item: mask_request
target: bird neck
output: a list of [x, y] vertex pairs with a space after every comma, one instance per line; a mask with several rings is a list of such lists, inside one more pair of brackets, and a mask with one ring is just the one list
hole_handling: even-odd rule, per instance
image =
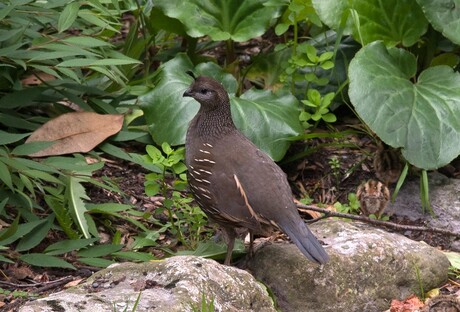
[[232, 119], [230, 109], [230, 105], [226, 106], [220, 106], [218, 109], [208, 110], [201, 106], [199, 111], [192, 122], [192, 126], [200, 137], [204, 137], [208, 138], [212, 137], [217, 139], [237, 129]]

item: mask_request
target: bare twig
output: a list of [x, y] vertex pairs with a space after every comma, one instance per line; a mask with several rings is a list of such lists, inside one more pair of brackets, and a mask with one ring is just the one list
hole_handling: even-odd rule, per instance
[[324, 214], [324, 216], [316, 219], [313, 222], [326, 218], [331, 217], [337, 217], [351, 219], [360, 221], [368, 223], [375, 225], [383, 226], [399, 230], [423, 231], [444, 234], [460, 238], [460, 233], [455, 232], [443, 229], [426, 227], [420, 226], [404, 225], [398, 224], [392, 222], [384, 221], [373, 219], [367, 217], [337, 212], [322, 208], [312, 205], [307, 205], [301, 204], [297, 202], [296, 204], [299, 210], [300, 211], [304, 212], [308, 210], [319, 212]]

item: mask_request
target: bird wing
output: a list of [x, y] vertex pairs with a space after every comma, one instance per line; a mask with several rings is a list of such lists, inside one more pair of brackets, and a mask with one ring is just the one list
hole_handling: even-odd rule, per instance
[[[260, 150], [244, 136], [238, 133], [224, 138], [218, 143], [228, 145], [228, 149], [215, 149], [215, 151], [225, 150], [233, 152], [215, 158], [219, 159], [225, 159], [225, 163], [216, 163], [214, 172], [218, 173], [212, 183], [216, 187], [214, 191], [219, 207], [225, 207], [225, 212], [253, 224], [276, 224], [275, 220], [286, 217], [293, 213], [297, 213], [293, 204], [292, 193], [283, 171], [273, 162], [269, 156]], [[279, 209], [284, 209], [283, 213], [279, 213]]]

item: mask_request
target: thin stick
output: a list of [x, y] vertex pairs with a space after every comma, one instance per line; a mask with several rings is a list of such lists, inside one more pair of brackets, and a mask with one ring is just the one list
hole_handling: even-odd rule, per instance
[[311, 205], [306, 205], [296, 202], [299, 211], [303, 212], [307, 212], [309, 210], [319, 212], [325, 214], [322, 217], [312, 220], [312, 223], [322, 219], [332, 217], [337, 217], [351, 219], [360, 221], [368, 223], [375, 225], [383, 226], [399, 230], [403, 230], [422, 231], [444, 234], [460, 238], [460, 233], [455, 232], [443, 229], [427, 227], [397, 224], [392, 222], [384, 221], [373, 219], [367, 217], [337, 212]]

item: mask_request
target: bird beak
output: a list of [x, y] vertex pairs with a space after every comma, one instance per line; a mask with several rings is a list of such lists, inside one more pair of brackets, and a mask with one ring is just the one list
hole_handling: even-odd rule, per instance
[[188, 89], [183, 93], [183, 97], [192, 97], [192, 93], [190, 89]]

